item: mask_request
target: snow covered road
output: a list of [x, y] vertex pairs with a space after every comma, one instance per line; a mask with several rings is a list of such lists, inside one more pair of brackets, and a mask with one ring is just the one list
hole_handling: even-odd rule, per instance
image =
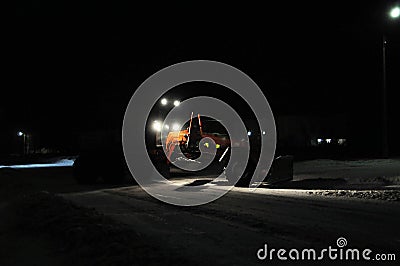
[[155, 248], [169, 250], [171, 255], [178, 254], [198, 264], [223, 265], [254, 265], [260, 263], [255, 253], [266, 243], [273, 248], [326, 248], [330, 245], [334, 246], [338, 237], [345, 237], [351, 247], [369, 248], [376, 252], [398, 253], [400, 242], [400, 232], [398, 228], [400, 221], [400, 205], [396, 202], [327, 197], [309, 194], [305, 191], [258, 188], [255, 193], [250, 193], [244, 188], [235, 188], [222, 198], [209, 204], [197, 207], [178, 207], [162, 203], [150, 197], [136, 185], [131, 187], [117, 188], [83, 193], [63, 194], [66, 198], [80, 205], [95, 208], [101, 212], [127, 224], [155, 243]]

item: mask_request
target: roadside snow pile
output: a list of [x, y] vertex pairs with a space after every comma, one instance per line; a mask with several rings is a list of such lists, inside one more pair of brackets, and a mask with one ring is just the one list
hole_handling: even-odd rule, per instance
[[300, 162], [296, 162], [294, 166], [294, 180], [315, 179], [321, 178], [326, 179], [335, 179], [340, 178], [345, 180], [350, 184], [367, 184], [390, 185], [395, 185], [400, 184], [400, 159], [382, 159], [360, 160], [350, 160], [346, 161], [322, 159], [323, 160], [313, 160]]
[[75, 160], [76, 159], [62, 159], [57, 161], [54, 163], [61, 166], [72, 166]]
[[329, 196], [344, 197], [353, 197], [365, 199], [373, 199], [389, 201], [400, 201], [400, 191], [398, 190], [367, 190], [363, 191], [357, 190], [319, 190], [315, 191], [308, 191], [308, 194], [313, 195]]
[[392, 176], [388, 177], [384, 176], [378, 176], [374, 177], [366, 177], [346, 178], [347, 183], [351, 185], [356, 184], [366, 185], [369, 184], [373, 184], [385, 186], [390, 185], [400, 185], [400, 176]]
[[24, 234], [35, 234], [44, 235], [59, 245], [61, 253], [66, 253], [71, 259], [71, 265], [160, 265], [161, 263], [172, 264], [180, 262], [176, 257], [170, 260], [166, 259], [164, 254], [160, 259], [160, 253], [155, 252], [144, 240], [141, 236], [126, 225], [117, 222], [103, 215], [92, 209], [77, 206], [61, 197], [45, 192], [41, 192], [26, 196], [13, 203], [12, 209], [16, 217], [15, 225], [18, 230], [22, 230]]

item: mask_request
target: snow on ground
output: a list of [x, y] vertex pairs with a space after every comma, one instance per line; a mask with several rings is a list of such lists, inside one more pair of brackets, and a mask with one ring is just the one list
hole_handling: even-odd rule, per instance
[[294, 180], [296, 181], [308, 179], [316, 179], [320, 178], [325, 179], [344, 179], [349, 184], [364, 184], [368, 183], [375, 184], [388, 184], [400, 185], [400, 158], [394, 159], [384, 159], [362, 160], [355, 160], [345, 161], [321, 159], [301, 162], [296, 162], [294, 165]]
[[350, 160], [346, 161], [323, 159], [295, 162], [294, 167], [294, 181], [286, 188], [291, 188], [300, 189], [304, 193], [315, 196], [340, 197], [348, 198], [371, 199], [389, 201], [400, 201], [400, 158], [392, 159]]
[[14, 165], [0, 165], [0, 169], [4, 168], [19, 169], [41, 168], [54, 167], [67, 167], [72, 166], [75, 160], [76, 159], [60, 159], [53, 162], [47, 163], [26, 164]]
[[[328, 189], [312, 188], [307, 181], [304, 189], [293, 189], [293, 184], [287, 189], [273, 189], [261, 187], [253, 191], [243, 187], [235, 188], [217, 201], [198, 207], [180, 208], [159, 202], [147, 194], [137, 185], [113, 187], [102, 185], [77, 185], [72, 177], [72, 169], [68, 167], [21, 169], [0, 168], [0, 218], [0, 245], [3, 250], [0, 254], [1, 265], [31, 265], [33, 261], [38, 265], [70, 265], [76, 262], [81, 265], [161, 265], [260, 265], [255, 252], [266, 243], [274, 247], [297, 248], [325, 248], [343, 235], [353, 246], [372, 248], [375, 252], [397, 253], [400, 240], [398, 226], [400, 217], [399, 200], [399, 190], [366, 190], [336, 189], [331, 186], [340, 173], [341, 169], [346, 169], [348, 177], [356, 177], [370, 168], [371, 172], [383, 174], [396, 172], [397, 163], [391, 160], [379, 162], [345, 162], [317, 160], [295, 164], [295, 177], [311, 178], [316, 183], [329, 183]], [[192, 182], [210, 178], [206, 176], [180, 176], [179, 182], [185, 185], [187, 180]], [[62, 194], [63, 199], [50, 193], [37, 192], [44, 190]], [[340, 262], [327, 261], [326, 265], [336, 265]]]
[[389, 201], [400, 201], [400, 191], [398, 190], [313, 190], [307, 192], [308, 194], [313, 195], [343, 197], [357, 198], [364, 199], [375, 199]]

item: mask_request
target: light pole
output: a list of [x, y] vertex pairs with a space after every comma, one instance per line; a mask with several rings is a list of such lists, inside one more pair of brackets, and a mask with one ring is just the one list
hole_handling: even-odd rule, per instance
[[382, 66], [383, 70], [382, 97], [382, 156], [387, 159], [389, 151], [388, 146], [388, 129], [387, 98], [387, 92], [386, 71], [386, 45], [387, 43], [386, 36], [383, 36], [382, 51]]
[[[388, 41], [385, 35], [383, 35], [382, 42], [382, 69], [383, 73], [382, 86], [382, 155], [385, 159], [389, 156], [388, 135], [388, 115], [387, 92], [387, 85], [386, 62], [386, 53], [387, 45]], [[389, 15], [392, 19], [397, 19], [400, 15], [400, 7], [396, 6], [390, 10]]]
[[20, 131], [18, 131], [17, 134], [17, 136], [22, 137], [23, 137], [23, 155], [27, 154], [26, 153], [26, 134], [24, 132]]

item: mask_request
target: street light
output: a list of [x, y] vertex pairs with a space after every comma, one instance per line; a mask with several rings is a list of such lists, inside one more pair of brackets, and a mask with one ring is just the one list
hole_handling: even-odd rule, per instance
[[[388, 137], [388, 116], [387, 112], [388, 108], [387, 103], [387, 85], [386, 62], [386, 50], [388, 41], [385, 35], [383, 35], [382, 42], [382, 67], [383, 71], [382, 88], [382, 157], [387, 158], [389, 154]], [[396, 6], [397, 7], [394, 7], [390, 10], [389, 15], [392, 19], [396, 19], [399, 18], [400, 14], [400, 7]]]
[[23, 153], [25, 156], [26, 152], [26, 134], [24, 132], [20, 131], [18, 131], [17, 134], [18, 137], [23, 137]]
[[161, 104], [165, 106], [166, 104], [167, 106], [168, 100], [165, 98], [164, 98], [161, 100]]
[[152, 127], [154, 131], [159, 132], [161, 131], [162, 127], [162, 126], [161, 122], [160, 122], [156, 120], [155, 122], [154, 120]]
[[[160, 105], [166, 106], [168, 103], [169, 102], [167, 98], [162, 98], [160, 102], [162, 104]], [[173, 104], [175, 107], [179, 106], [181, 102], [179, 100], [175, 100], [174, 99]]]
[[400, 7], [398, 6], [394, 7], [393, 7], [390, 12], [390, 17], [393, 18], [399, 18], [400, 14]]

